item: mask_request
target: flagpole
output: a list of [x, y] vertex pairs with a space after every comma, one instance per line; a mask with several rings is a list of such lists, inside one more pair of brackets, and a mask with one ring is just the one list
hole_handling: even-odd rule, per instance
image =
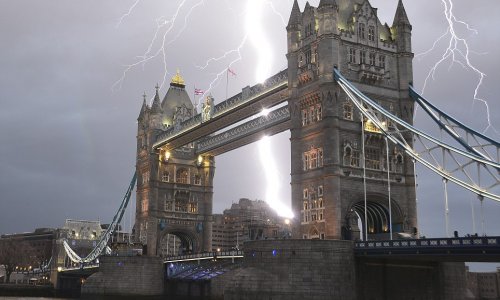
[[226, 71], [226, 101], [228, 98], [228, 81], [229, 67], [228, 67]]

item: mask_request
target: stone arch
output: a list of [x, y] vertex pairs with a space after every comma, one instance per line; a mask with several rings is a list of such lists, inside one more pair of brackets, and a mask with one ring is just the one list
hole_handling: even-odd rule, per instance
[[169, 228], [167, 228], [161, 232], [158, 245], [159, 248], [157, 252], [160, 256], [166, 257], [167, 256], [172, 256], [199, 253], [201, 250], [200, 236], [193, 230], [182, 228], [168, 224], [167, 226], [173, 226]]
[[[386, 238], [390, 231], [389, 223], [390, 217], [392, 217], [392, 232], [394, 233], [403, 231], [403, 226], [404, 216], [400, 207], [395, 199], [391, 199], [391, 216], [389, 214], [387, 196], [385, 195], [367, 194], [367, 211], [366, 215], [367, 219], [368, 235], [368, 239], [382, 239]], [[348, 228], [354, 235], [365, 230], [365, 210], [364, 199], [353, 201], [345, 215]], [[355, 218], [359, 219], [361, 223], [358, 228], [352, 225], [354, 217]], [[356, 236], [348, 235], [352, 239], [356, 239]]]

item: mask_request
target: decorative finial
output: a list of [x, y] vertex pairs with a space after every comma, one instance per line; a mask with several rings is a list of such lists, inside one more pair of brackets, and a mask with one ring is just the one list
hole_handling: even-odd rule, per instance
[[159, 89], [159, 84], [157, 83], [155, 87], [156, 91], [157, 93]]
[[185, 86], [185, 84], [184, 80], [180, 74], [180, 72], [178, 68], [177, 71], [176, 75], [172, 77], [171, 85], [175, 85], [183, 87]]
[[145, 92], [145, 90], [143, 96], [144, 101], [146, 101], [147, 96]]

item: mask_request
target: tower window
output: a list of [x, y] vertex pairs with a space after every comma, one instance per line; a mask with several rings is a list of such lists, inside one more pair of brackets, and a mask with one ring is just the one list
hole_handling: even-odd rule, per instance
[[375, 27], [373, 26], [369, 26], [368, 31], [368, 37], [369, 41], [375, 41]]
[[169, 182], [170, 178], [169, 176], [169, 172], [168, 171], [164, 171], [162, 175], [162, 181], [165, 182]]
[[360, 53], [360, 64], [365, 64], [366, 62], [366, 52], [365, 50], [361, 50]]
[[358, 34], [360, 39], [365, 39], [365, 31], [366, 31], [365, 29], [366, 27], [364, 23], [359, 23], [358, 28]]
[[344, 119], [349, 120], [353, 120], [353, 107], [351, 103], [352, 102], [346, 101], [343, 106], [343, 115]]
[[370, 65], [374, 66], [375, 65], [376, 55], [374, 52], [370, 52], [369, 55], [369, 61]]
[[383, 55], [379, 55], [379, 66], [380, 68], [384, 68], [385, 70], [386, 66], [386, 57]]
[[194, 182], [195, 185], [201, 185], [201, 176], [199, 175], [195, 175]]
[[349, 48], [349, 62], [352, 63], [356, 63], [356, 50], [352, 48]]
[[312, 59], [312, 57], [311, 50], [309, 49], [305, 52], [305, 56], [306, 64], [310, 64]]
[[183, 168], [182, 168], [178, 170], [176, 174], [176, 182], [179, 183], [186, 184], [190, 183], [188, 181], [189, 178], [188, 174], [188, 170]]

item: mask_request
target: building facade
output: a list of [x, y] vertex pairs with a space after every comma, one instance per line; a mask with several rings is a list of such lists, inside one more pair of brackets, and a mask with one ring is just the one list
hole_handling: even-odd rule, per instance
[[[395, 145], [387, 142], [377, 129], [363, 118], [334, 80], [332, 71], [336, 68], [363, 92], [387, 109], [412, 125], [414, 107], [408, 95], [408, 88], [412, 81], [411, 26], [401, 0], [398, 5], [393, 25], [382, 24], [378, 18], [376, 9], [366, 0], [321, 0], [317, 8], [307, 4], [302, 12], [298, 5], [298, 1], [294, 2], [287, 29], [288, 39], [288, 74], [291, 97], [289, 104], [291, 115], [291, 181], [293, 210], [298, 217], [294, 219], [293, 232], [295, 238], [314, 239], [358, 239], [366, 227], [369, 239], [387, 238], [390, 231], [389, 219], [392, 219], [392, 232], [416, 233], [417, 220], [414, 165]], [[365, 225], [365, 187], [366, 191], [366, 226], [357, 226], [358, 219]], [[390, 177], [391, 207], [388, 198], [388, 172]], [[412, 144], [412, 136], [406, 136], [408, 143]]]
[[244, 242], [252, 240], [256, 240], [285, 238], [289, 238], [289, 221], [279, 216], [265, 201], [242, 198], [238, 203], [233, 203], [231, 208], [224, 210], [223, 214], [214, 214], [214, 223], [212, 229], [212, 250], [223, 250], [243, 249]]
[[152, 146], [158, 134], [171, 126], [178, 127], [186, 120], [195, 115], [195, 109], [185, 89], [184, 79], [177, 73], [172, 79], [170, 86], [164, 98], [160, 100], [158, 86], [152, 104], [148, 105], [144, 95], [144, 102], [138, 118], [137, 153], [136, 171], [138, 175], [136, 203], [136, 220], [134, 230], [136, 241], [141, 242], [145, 246], [147, 255], [166, 255], [169, 251], [163, 248], [170, 244], [171, 235], [177, 236], [181, 244], [178, 248], [181, 253], [187, 253], [211, 251], [212, 211], [213, 178], [215, 169], [213, 156], [195, 156], [194, 144], [189, 144], [169, 152], [151, 152]]

